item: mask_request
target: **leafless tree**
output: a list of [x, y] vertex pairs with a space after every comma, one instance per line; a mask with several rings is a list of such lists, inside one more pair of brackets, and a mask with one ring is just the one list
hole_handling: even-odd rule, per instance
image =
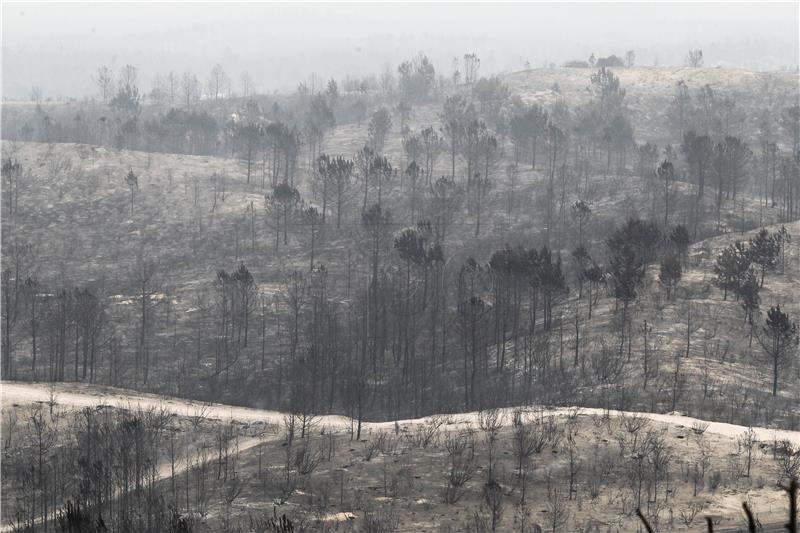
[[159, 269], [156, 261], [144, 253], [139, 253], [136, 258], [131, 268], [130, 276], [132, 284], [136, 291], [140, 311], [139, 316], [139, 327], [134, 368], [135, 372], [134, 382], [138, 383], [140, 377], [143, 384], [147, 384], [149, 379], [151, 358], [150, 347], [150, 339], [154, 325], [151, 317], [153, 307], [159, 303], [160, 291], [159, 282], [156, 277]]
[[685, 64], [693, 68], [697, 68], [703, 66], [703, 54], [702, 50], [698, 49], [693, 49], [688, 51], [685, 60]]
[[444, 502], [450, 504], [454, 504], [461, 498], [464, 486], [473, 476], [477, 467], [475, 457], [475, 445], [472, 433], [466, 432], [455, 435], [447, 435], [445, 439], [445, 446], [450, 464], [447, 476], [447, 483], [444, 490]]
[[208, 83], [209, 93], [209, 97], [210, 97], [216, 100], [224, 96], [229, 91], [230, 85], [230, 79], [225, 72], [223, 68], [220, 64], [216, 64], [212, 69], [210, 74]]
[[485, 437], [489, 454], [488, 477], [489, 480], [494, 480], [494, 476], [495, 456], [496, 446], [500, 430], [502, 429], [504, 418], [503, 412], [496, 408], [481, 410], [478, 415], [480, 429], [484, 432]]
[[255, 88], [254, 83], [248, 71], [243, 71], [240, 75], [241, 96], [246, 99], [251, 97], [255, 92]]
[[553, 533], [561, 530], [569, 521], [571, 514], [567, 506], [566, 500], [563, 496], [561, 489], [557, 486], [552, 484], [548, 477], [547, 505], [548, 517], [548, 525]]
[[107, 103], [112, 94], [114, 83], [114, 77], [112, 69], [105, 65], [99, 66], [96, 72], [92, 77], [92, 80], [98, 88], [103, 103]]
[[200, 85], [196, 75], [188, 71], [185, 71], [181, 78], [180, 87], [183, 103], [187, 111], [192, 111], [195, 107], [200, 98]]

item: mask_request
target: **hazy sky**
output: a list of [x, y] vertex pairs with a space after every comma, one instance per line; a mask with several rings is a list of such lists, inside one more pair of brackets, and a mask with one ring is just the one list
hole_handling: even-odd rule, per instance
[[533, 67], [566, 60], [636, 50], [638, 65], [680, 65], [688, 48], [703, 48], [707, 65], [738, 66], [755, 69], [773, 69], [798, 65], [799, 2], [781, 3], [503, 3], [410, 3], [285, 4], [141, 3], [2, 3], [2, 87], [4, 98], [27, 97], [33, 84], [41, 87], [45, 97], [84, 96], [95, 92], [90, 76], [101, 63], [118, 68], [128, 63], [139, 68], [141, 84], [148, 91], [154, 74], [191, 70], [205, 81], [214, 63], [220, 63], [234, 80], [234, 90], [238, 90], [240, 73], [247, 69], [260, 91], [291, 89], [315, 72], [320, 79], [379, 72], [422, 50], [431, 57], [439, 73], [450, 75], [454, 58], [474, 50], [481, 58], [481, 74], [522, 69], [528, 60]]

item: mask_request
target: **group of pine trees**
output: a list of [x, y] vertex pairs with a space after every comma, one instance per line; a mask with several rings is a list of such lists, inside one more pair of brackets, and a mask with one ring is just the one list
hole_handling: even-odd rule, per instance
[[733, 293], [745, 312], [745, 320], [750, 328], [750, 345], [754, 335], [763, 348], [769, 362], [772, 375], [772, 395], [777, 395], [779, 374], [784, 365], [790, 364], [799, 341], [797, 324], [791, 321], [787, 313], [781, 311], [780, 303], [769, 308], [764, 325], [760, 328], [756, 327], [754, 315], [760, 306], [761, 300], [759, 292], [764, 287], [765, 273], [785, 264], [785, 249], [791, 238], [784, 226], [778, 232], [770, 233], [764, 228], [747, 242], [737, 241], [724, 249], [716, 259], [714, 267], [715, 278], [713, 283], [723, 290], [723, 300], [727, 299], [728, 292]]

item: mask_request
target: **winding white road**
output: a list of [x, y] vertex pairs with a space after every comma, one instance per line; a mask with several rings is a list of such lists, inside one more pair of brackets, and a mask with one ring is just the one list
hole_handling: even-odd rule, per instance
[[[2, 381], [0, 385], [0, 403], [3, 407], [13, 404], [47, 403], [53, 398], [58, 406], [73, 408], [94, 407], [103, 405], [128, 409], [163, 409], [180, 416], [194, 417], [202, 414], [210, 419], [248, 423], [259, 422], [281, 425], [286, 412], [213, 403], [205, 403], [172, 397], [153, 395], [125, 389], [74, 384], [62, 384], [25, 383]], [[580, 415], [601, 415], [606, 413], [613, 417], [624, 414], [630, 416], [636, 414], [657, 422], [691, 428], [696, 422], [707, 426], [706, 432], [734, 438], [746, 431], [746, 426], [702, 420], [677, 414], [665, 414], [642, 412], [605, 411], [598, 408], [579, 408]], [[766, 441], [787, 440], [800, 447], [800, 431], [753, 427], [757, 440]], [[317, 418], [319, 425], [331, 428], [348, 429], [352, 422], [349, 417], [334, 415], [324, 415]], [[479, 412], [453, 413], [450, 427], [470, 424], [477, 426]], [[394, 429], [395, 421], [384, 422], [366, 422], [362, 424], [366, 430]], [[543, 414], [565, 415], [576, 408], [562, 407], [542, 410]], [[402, 427], [423, 424], [432, 417], [396, 421]], [[504, 411], [509, 421], [513, 409], [507, 407]]]

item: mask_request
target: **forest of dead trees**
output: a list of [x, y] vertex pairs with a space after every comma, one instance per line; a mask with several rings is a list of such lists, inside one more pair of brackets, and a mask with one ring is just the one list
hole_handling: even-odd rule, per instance
[[[746, 364], [765, 369], [770, 383], [741, 400], [749, 409], [730, 412], [725, 407], [740, 391], [722, 382], [713, 396], [689, 382], [681, 357], [720, 345], [709, 322], [699, 335], [707, 305], [681, 286], [681, 272], [698, 267], [688, 255], [689, 245], [709, 236], [759, 227], [766, 221], [790, 223], [800, 214], [800, 112], [794, 93], [769, 108], [745, 104], [708, 86], [676, 85], [661, 116], [672, 140], [660, 147], [652, 140], [635, 138], [625, 87], [608, 66], [585, 70], [590, 99], [575, 103], [560, 97], [551, 105], [525, 102], [498, 77], [478, 77], [479, 58], [467, 54], [461, 71], [444, 79], [423, 54], [378, 77], [300, 85], [296, 93], [272, 100], [244, 89], [239, 97], [225, 96], [226, 74], [217, 67], [205, 91], [193, 74], [163, 76], [146, 96], [137, 84], [137, 70], [129, 65], [116, 75], [103, 66], [94, 77], [101, 94], [68, 118], [59, 108], [38, 101], [33, 112], [4, 114], [3, 207], [3, 377], [13, 379], [100, 383], [231, 402], [266, 405], [304, 413], [344, 413], [360, 421], [519, 404], [576, 401], [605, 407], [698, 410], [731, 419], [787, 420], [787, 394], [797, 383], [797, 321], [776, 301], [761, 301], [760, 291], [772, 276], [784, 276], [792, 237], [785, 227], [730, 245], [704, 273], [715, 299], [739, 301], [748, 334]], [[13, 147], [19, 141], [88, 143], [108, 148], [208, 155], [239, 161], [238, 175], [184, 176], [184, 192], [193, 206], [177, 254], [142, 243], [128, 249], [114, 276], [86, 283], [40, 265], [41, 246], [24, 230], [32, 170], [14, 156]], [[635, 317], [644, 300], [685, 308], [684, 346], [674, 354], [660, 348], [659, 324]], [[634, 179], [643, 192], [633, 213], [608, 220], [597, 213], [598, 174], [621, 184]], [[339, 154], [325, 149], [338, 124], [368, 123], [360, 150]], [[126, 168], [124, 177], [130, 218], [149, 208], [141, 169]], [[202, 264], [217, 274], [190, 291], [178, 291], [172, 282], [181, 262]], [[213, 234], [209, 226], [233, 193], [243, 189], [258, 195], [233, 222], [218, 222]], [[54, 156], [45, 169], [50, 176], [78, 175], [77, 167]]]

